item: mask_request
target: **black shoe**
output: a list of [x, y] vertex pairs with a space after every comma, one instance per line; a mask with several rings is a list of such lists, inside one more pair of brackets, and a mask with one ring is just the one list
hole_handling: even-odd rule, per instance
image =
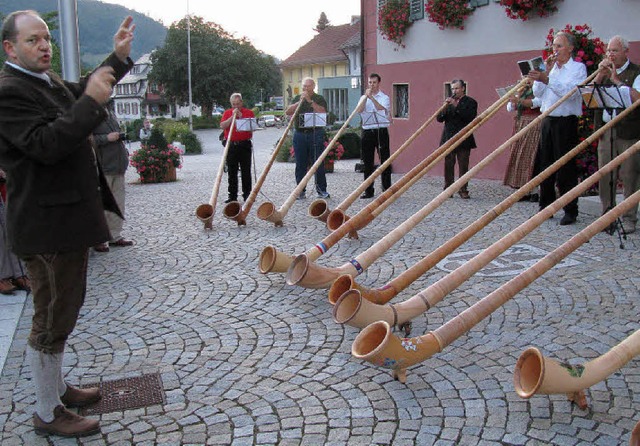
[[237, 199], [237, 198], [229, 198], [223, 202], [226, 204], [233, 202], [238, 200]]
[[534, 193], [530, 195], [530, 201], [533, 202], [538, 202], [539, 200], [539, 194], [535, 193]]
[[520, 202], [528, 202], [532, 201], [531, 199], [532, 195], [530, 194], [526, 194], [528, 195], [525, 195], [517, 201]]
[[375, 193], [364, 192], [360, 197], [360, 199], [368, 199], [373, 198], [374, 194]]
[[575, 223], [577, 219], [577, 216], [570, 214], [569, 214], [565, 212], [560, 222], [560, 226], [570, 225]]

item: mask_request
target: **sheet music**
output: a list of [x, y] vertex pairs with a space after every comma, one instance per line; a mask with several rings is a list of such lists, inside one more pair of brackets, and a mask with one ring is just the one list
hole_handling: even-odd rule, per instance
[[300, 127], [308, 128], [315, 127], [325, 127], [327, 123], [327, 113], [304, 113], [300, 118]]
[[387, 126], [391, 123], [386, 114], [384, 111], [375, 110], [377, 111], [369, 112], [365, 111], [360, 113], [361, 118], [363, 126], [375, 125], [382, 126], [380, 125]]
[[624, 109], [630, 106], [632, 102], [630, 92], [630, 88], [627, 86], [621, 86], [587, 85], [580, 88], [584, 103], [589, 108], [620, 109]]
[[238, 131], [253, 131], [258, 129], [259, 127], [256, 119], [254, 118], [242, 118], [240, 119], [236, 119], [235, 123], [237, 132]]

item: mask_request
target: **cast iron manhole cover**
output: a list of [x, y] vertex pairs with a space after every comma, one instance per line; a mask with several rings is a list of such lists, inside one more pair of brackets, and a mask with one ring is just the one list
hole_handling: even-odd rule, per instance
[[[111, 381], [107, 381], [99, 383], [101, 391], [102, 397], [100, 401], [93, 405], [85, 407], [79, 410], [81, 415], [93, 415], [138, 408], [159, 404], [163, 404], [166, 402], [161, 378], [159, 374], [149, 374], [137, 377], [127, 378]], [[95, 384], [90, 384], [82, 387], [90, 387], [95, 386]]]

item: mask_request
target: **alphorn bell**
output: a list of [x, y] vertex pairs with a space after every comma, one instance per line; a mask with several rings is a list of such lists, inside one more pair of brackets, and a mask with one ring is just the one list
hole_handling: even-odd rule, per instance
[[[401, 155], [422, 132], [436, 119], [437, 115], [447, 107], [448, 103], [446, 102], [430, 117], [395, 151], [390, 156], [387, 160], [383, 163], [357, 188], [344, 200], [336, 207], [335, 211], [339, 210], [344, 217], [345, 212], [359, 197], [393, 162], [397, 157]], [[313, 217], [327, 223], [327, 227], [331, 230], [337, 229], [328, 225], [328, 217], [332, 211], [328, 207], [328, 203], [322, 199], [317, 199], [309, 206], [309, 214]], [[333, 221], [339, 221], [334, 215]], [[340, 217], [341, 222], [343, 217]]]
[[629, 446], [640, 446], [640, 421], [638, 421], [638, 422], [635, 426], [631, 434]]
[[352, 353], [354, 357], [370, 362], [381, 367], [390, 368], [395, 379], [406, 382], [406, 367], [422, 362], [441, 351], [488, 316], [535, 280], [608, 226], [640, 201], [640, 190], [636, 192], [529, 268], [476, 303], [434, 331], [419, 337], [401, 339], [392, 333], [392, 328], [387, 321], [378, 321], [369, 325], [357, 335], [352, 345]]
[[257, 213], [260, 219], [272, 222], [278, 227], [283, 225], [283, 220], [286, 216], [290, 208], [304, 189], [309, 181], [324, 161], [326, 157], [332, 149], [346, 129], [349, 123], [357, 113], [366, 96], [362, 96], [354, 110], [314, 163], [309, 169], [298, 185], [294, 189], [288, 198], [278, 210], [275, 209], [275, 205], [270, 202], [262, 203], [259, 207]]
[[302, 102], [300, 102], [297, 107], [275, 148], [272, 155], [253, 188], [243, 207], [242, 208], [237, 200], [226, 204], [223, 210], [223, 216], [228, 219], [235, 220], [239, 226], [242, 225], [246, 225], [246, 217], [250, 211], [261, 188], [281, 148], [285, 141], [288, 134], [299, 111]]
[[[336, 223], [336, 229], [323, 240], [303, 254], [298, 256], [294, 261], [307, 262], [301, 265], [301, 273], [306, 274], [306, 268], [337, 243], [347, 234], [353, 234], [358, 230], [363, 228], [371, 222], [410, 187], [427, 173], [441, 158], [454, 149], [465, 139], [473, 133], [477, 127], [481, 125], [494, 115], [508, 100], [509, 96], [505, 95], [488, 108], [460, 131], [433, 152], [426, 158], [397, 181], [381, 195], [366, 206], [353, 217], [349, 219], [340, 211], [336, 209], [330, 214], [327, 224], [330, 228], [334, 214], [341, 214], [340, 221]], [[269, 265], [276, 264], [281, 265], [288, 261], [290, 265], [294, 259], [290, 256], [284, 254], [269, 246], [262, 251], [260, 258], [260, 269], [262, 273], [283, 271], [267, 269]], [[341, 271], [336, 271], [336, 275], [326, 277], [329, 282], [317, 288], [327, 288], [334, 279], [340, 275]], [[510, 92], [514, 92], [518, 86], [515, 86]]]
[[587, 402], [584, 390], [605, 379], [640, 354], [640, 330], [637, 330], [623, 341], [604, 354], [583, 365], [571, 365], [565, 362], [561, 363], [549, 358], [545, 358], [538, 348], [530, 347], [523, 352], [517, 361], [514, 372], [514, 387], [517, 394], [522, 398], [528, 399], [536, 394], [566, 394], [569, 400], [576, 403], [583, 410], [588, 408]]
[[[640, 142], [635, 144], [568, 192], [484, 250], [452, 272], [411, 298], [401, 303], [388, 305], [378, 305], [361, 298], [360, 291], [354, 289], [346, 292], [337, 301], [333, 311], [334, 319], [338, 322], [362, 328], [373, 322], [383, 320], [394, 326], [401, 327], [414, 318], [422, 314], [443, 300], [446, 295], [502, 254], [510, 247], [521, 240], [567, 204], [580, 196], [591, 187], [627, 160], [632, 158], [640, 149]], [[576, 149], [566, 154], [543, 172], [546, 178], [565, 162], [573, 158], [576, 153]]]
[[[596, 140], [607, 130], [615, 125], [633, 111], [636, 107], [640, 106], [640, 102], [635, 102], [591, 135], [554, 164], [534, 178], [462, 231], [432, 252], [410, 268], [382, 287], [375, 289], [371, 289], [357, 285], [353, 277], [346, 274], [339, 277], [331, 286], [329, 293], [329, 302], [335, 304], [342, 295], [352, 289], [357, 289], [359, 293], [351, 293], [351, 299], [357, 299], [361, 297], [377, 304], [385, 304], [425, 273], [509, 208], [527, 193], [538, 185], [560, 167], [564, 159], [570, 159]], [[524, 134], [535, 126], [537, 121], [535, 121], [520, 131]], [[509, 144], [510, 139], [504, 144]]]
[[227, 155], [231, 144], [231, 139], [235, 126], [236, 114], [234, 110], [232, 114], [232, 120], [228, 136], [219, 166], [217, 175], [209, 202], [210, 203], [199, 205], [196, 210], [196, 215], [204, 224], [204, 229], [212, 229], [212, 222], [215, 210], [220, 185], [222, 178]]

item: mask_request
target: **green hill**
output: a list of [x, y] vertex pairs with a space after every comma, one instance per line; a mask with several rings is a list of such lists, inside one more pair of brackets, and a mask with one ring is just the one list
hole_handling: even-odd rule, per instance
[[[164, 44], [167, 29], [163, 24], [142, 14], [119, 5], [105, 3], [95, 0], [77, 0], [80, 50], [82, 63], [89, 67], [93, 67], [103, 60], [106, 55], [110, 53], [113, 47], [113, 36], [119, 25], [125, 16], [131, 15], [136, 25], [135, 36], [131, 57], [134, 61], [140, 56]], [[32, 9], [42, 13], [57, 11], [58, 7], [58, 0], [0, 0], [0, 12], [4, 15], [16, 10]], [[52, 31], [54, 38], [59, 42], [57, 31]]]

